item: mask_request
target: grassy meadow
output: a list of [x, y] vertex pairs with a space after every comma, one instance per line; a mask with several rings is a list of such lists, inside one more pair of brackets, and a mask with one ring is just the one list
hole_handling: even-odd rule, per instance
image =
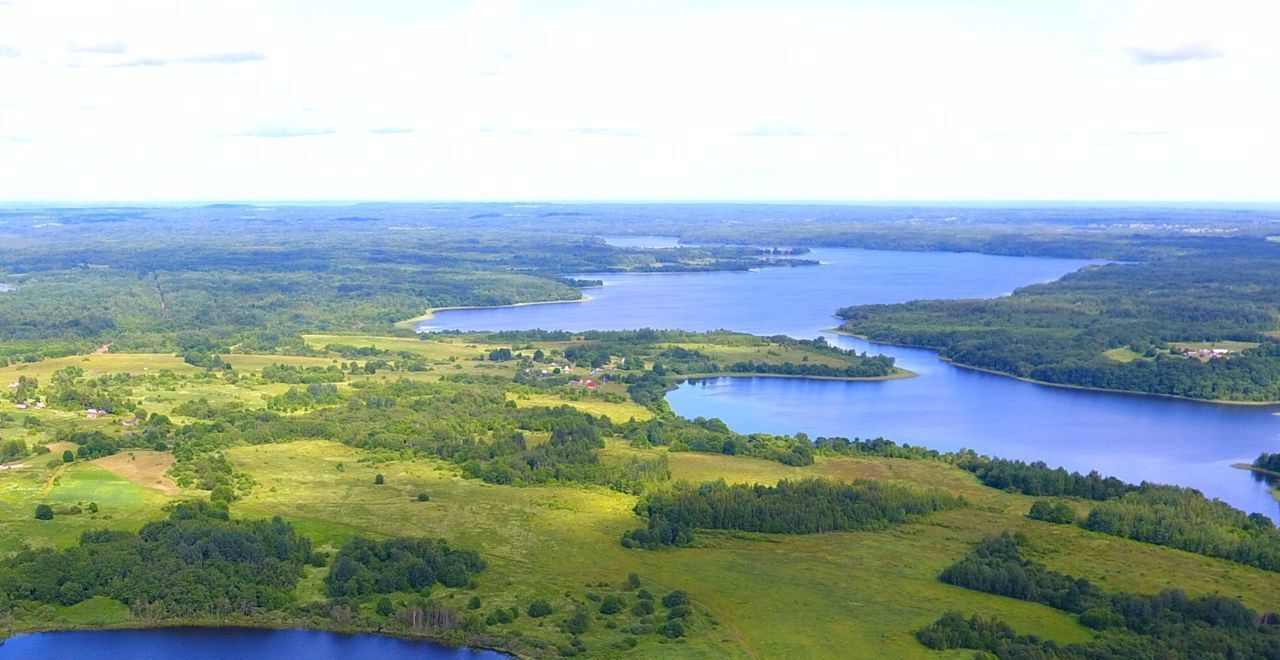
[[[942, 489], [965, 498], [968, 506], [888, 529], [795, 536], [700, 531], [693, 547], [654, 551], [624, 550], [619, 535], [643, 524], [633, 511], [638, 497], [602, 487], [571, 485], [508, 486], [467, 479], [456, 465], [399, 452], [361, 450], [334, 442], [311, 440], [232, 447], [225, 456], [256, 483], [249, 494], [230, 504], [233, 517], [284, 517], [325, 550], [333, 551], [354, 537], [416, 536], [446, 539], [453, 546], [477, 550], [489, 564], [474, 590], [438, 587], [431, 596], [465, 611], [472, 596], [480, 597], [480, 613], [546, 599], [556, 615], [538, 619], [526, 616], [496, 627], [504, 634], [564, 642], [555, 624], [576, 606], [609, 594], [632, 597], [621, 585], [632, 572], [656, 596], [677, 589], [688, 591], [697, 609], [686, 638], [640, 635], [634, 649], [626, 645], [632, 614], [596, 615], [582, 639], [595, 656], [719, 658], [882, 657], [968, 657], [935, 653], [917, 642], [912, 633], [952, 609], [998, 616], [1019, 630], [1063, 643], [1087, 640], [1094, 634], [1068, 615], [1045, 606], [948, 586], [936, 577], [986, 535], [1008, 530], [1026, 534], [1036, 561], [1110, 590], [1150, 593], [1175, 585], [1194, 595], [1220, 592], [1255, 608], [1274, 608], [1280, 575], [1202, 556], [1026, 518], [1033, 498], [984, 487], [969, 473], [940, 461], [883, 458], [820, 458], [801, 468], [753, 458], [638, 448], [610, 438], [600, 456], [603, 462], [666, 456], [674, 480], [767, 484], [814, 475], [843, 481], [866, 478]], [[131, 530], [163, 517], [166, 504], [185, 497], [208, 497], [207, 491], [182, 490], [165, 474], [174, 459], [167, 451], [128, 451], [91, 461], [61, 462], [62, 444], [35, 454], [0, 472], [0, 556], [27, 547], [67, 547], [85, 530], [104, 528]], [[108, 354], [8, 367], [0, 378], [23, 373], [45, 379], [60, 367], [75, 364], [94, 374], [171, 372], [169, 386], [140, 380], [132, 392], [148, 410], [169, 410], [185, 400], [236, 401], [255, 409], [287, 387], [250, 377], [268, 365], [327, 366], [337, 357], [227, 356], [240, 378], [233, 384], [190, 367], [172, 356]], [[491, 348], [460, 338], [430, 340], [310, 335], [309, 345], [349, 344], [408, 351], [427, 357], [435, 371], [352, 377], [437, 379], [455, 372], [512, 374], [512, 367], [476, 361]], [[569, 405], [619, 422], [653, 416], [644, 406], [589, 397], [578, 400], [512, 386], [507, 398], [520, 407]], [[121, 603], [97, 596], [73, 606], [50, 608], [48, 625], [83, 627], [129, 625], [133, 616]], [[65, 412], [43, 410], [14, 415], [0, 433], [39, 445], [51, 441], [50, 424], [110, 425], [120, 420], [85, 420]], [[299, 602], [323, 601], [323, 569], [309, 569], [297, 592]], [[38, 521], [31, 513], [39, 503], [83, 511]], [[737, 359], [760, 347], [697, 347]], [[40, 429], [25, 429], [15, 422], [28, 414], [47, 421]], [[530, 444], [546, 441], [531, 432]]]

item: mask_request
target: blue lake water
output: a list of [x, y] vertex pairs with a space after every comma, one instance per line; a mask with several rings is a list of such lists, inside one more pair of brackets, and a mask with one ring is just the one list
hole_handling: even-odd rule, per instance
[[[930, 351], [874, 344], [847, 337], [826, 335], [842, 347], [895, 356], [898, 365], [919, 373], [917, 378], [876, 383], [764, 378], [725, 378], [684, 384], [667, 396], [675, 412], [688, 417], [719, 417], [736, 430], [887, 438], [943, 450], [971, 448], [987, 454], [1048, 462], [1084, 472], [1093, 469], [1134, 482], [1146, 480], [1192, 486], [1245, 510], [1280, 518], [1280, 506], [1263, 482], [1231, 464], [1252, 461], [1260, 452], [1280, 452], [1280, 407], [1226, 406], [1154, 397], [1053, 388], [951, 366]], [[1087, 261], [969, 254], [817, 249], [809, 257], [821, 260], [822, 266], [762, 269], [748, 272], [582, 275], [603, 280], [605, 286], [588, 290], [589, 302], [442, 312], [418, 329], [502, 330], [539, 328], [572, 330], [640, 328], [727, 329], [765, 335], [816, 336], [839, 322], [831, 315], [839, 306], [936, 298], [994, 297], [1022, 285], [1052, 280], [1091, 263]]]
[[368, 635], [347, 635], [315, 631], [206, 628], [163, 628], [144, 630], [83, 631], [39, 633], [16, 636], [0, 644], [0, 660], [170, 660], [177, 657], [186, 660], [247, 660], [260, 658], [278, 660], [348, 660], [354, 658], [377, 658], [381, 660], [496, 660], [510, 657], [496, 652], [466, 649], [455, 649], [435, 644]]
[[611, 236], [601, 237], [609, 244], [617, 247], [632, 248], [645, 248], [649, 249], [664, 248], [673, 248], [681, 246], [677, 237], [651, 236], [639, 235], [641, 236]]
[[785, 334], [797, 337], [812, 337], [840, 322], [833, 315], [839, 306], [936, 298], [991, 297], [1008, 293], [1020, 285], [1053, 280], [1092, 262], [1078, 260], [1002, 257], [966, 253], [930, 253], [817, 248], [803, 258], [821, 260], [822, 266], [774, 267], [748, 271], [677, 273], [585, 273], [574, 277], [602, 280], [605, 286], [585, 290], [590, 300], [580, 303], [442, 311], [417, 329], [505, 330], [538, 328], [567, 330], [652, 328], [700, 330], [728, 329], [756, 334]]

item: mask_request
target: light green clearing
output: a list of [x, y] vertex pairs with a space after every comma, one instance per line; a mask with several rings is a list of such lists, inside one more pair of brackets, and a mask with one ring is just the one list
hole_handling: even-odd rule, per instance
[[1142, 354], [1138, 353], [1127, 347], [1121, 347], [1108, 350], [1103, 352], [1103, 356], [1113, 361], [1125, 363], [1140, 359], [1147, 359]]

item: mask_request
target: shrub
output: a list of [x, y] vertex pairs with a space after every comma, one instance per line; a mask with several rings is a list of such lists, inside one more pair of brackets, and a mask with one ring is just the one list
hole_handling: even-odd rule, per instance
[[35, 518], [41, 520], [50, 520], [54, 518], [54, 511], [48, 504], [38, 504], [35, 509]]
[[379, 473], [375, 475], [374, 484], [381, 485], [385, 483], [385, 480], [383, 474]]
[[588, 613], [585, 609], [579, 608], [567, 619], [563, 622], [563, 629], [568, 633], [574, 635], [578, 635], [587, 631], [590, 625], [590, 617]]
[[1029, 518], [1057, 524], [1072, 524], [1076, 522], [1076, 515], [1073, 509], [1064, 502], [1057, 502], [1051, 503], [1044, 500], [1038, 500], [1032, 505], [1028, 514]]
[[512, 623], [513, 618], [510, 612], [504, 609], [498, 609], [486, 618], [485, 623], [489, 625], [504, 624]]
[[429, 501], [429, 494], [424, 491], [417, 494], [416, 498], [418, 502], [425, 502]]
[[218, 502], [229, 503], [237, 499], [233, 488], [229, 485], [225, 484], [221, 484], [212, 489], [210, 496], [210, 502]]
[[599, 610], [602, 614], [611, 615], [622, 611], [625, 607], [625, 602], [621, 597], [614, 595], [606, 595], [602, 601]]
[[685, 635], [685, 630], [683, 625], [677, 620], [670, 620], [660, 629], [660, 633], [664, 636], [672, 639], [682, 637]]
[[549, 615], [554, 612], [551, 606], [546, 600], [538, 599], [530, 603], [527, 609], [527, 613], [530, 617], [539, 618]]
[[669, 593], [662, 598], [662, 603], [664, 607], [670, 608], [688, 605], [690, 601], [687, 593], [681, 590], [677, 590]]

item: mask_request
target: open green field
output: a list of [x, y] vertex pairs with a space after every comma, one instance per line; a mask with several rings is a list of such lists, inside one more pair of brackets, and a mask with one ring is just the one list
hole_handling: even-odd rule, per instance
[[615, 423], [622, 423], [632, 419], [643, 421], [653, 418], [653, 414], [650, 410], [632, 402], [611, 402], [593, 398], [573, 400], [542, 393], [517, 394], [509, 393], [507, 397], [521, 407], [553, 407], [561, 405], [568, 405], [591, 414], [605, 416]]
[[[148, 489], [94, 465], [80, 462], [51, 468], [46, 464], [51, 460], [48, 455], [27, 461], [27, 468], [0, 471], [0, 554], [12, 552], [25, 544], [33, 546], [65, 546], [73, 543], [83, 531], [103, 528], [132, 530], [163, 515], [159, 508], [171, 499], [156, 491]], [[32, 514], [35, 504], [44, 503], [54, 506], [86, 505], [92, 501], [100, 507], [97, 514], [60, 515], [51, 521], [37, 521]]]
[[200, 371], [173, 354], [149, 354], [104, 353], [89, 355], [81, 355], [50, 359], [32, 363], [22, 363], [0, 368], [0, 381], [4, 381], [6, 385], [21, 375], [46, 380], [56, 371], [72, 366], [78, 367], [84, 370], [87, 377], [95, 377], [108, 374], [125, 372], [137, 375], [164, 370], [169, 370], [179, 374], [188, 374]]
[[[909, 658], [928, 655], [908, 633], [953, 606], [993, 611], [1065, 642], [1087, 638], [1088, 633], [1067, 617], [1046, 607], [979, 594], [938, 583], [935, 575], [982, 533], [973, 526], [960, 536], [949, 530], [954, 523], [915, 525], [885, 532], [740, 539], [714, 535], [694, 549], [656, 552], [627, 551], [617, 544], [617, 535], [639, 523], [631, 510], [634, 497], [597, 489], [494, 486], [460, 478], [447, 468], [426, 460], [358, 465], [359, 452], [331, 443], [301, 442], [237, 449], [232, 458], [264, 486], [235, 508], [254, 515], [284, 515], [321, 542], [340, 543], [354, 533], [393, 536], [408, 530], [480, 549], [491, 564], [478, 592], [486, 603], [523, 602], [538, 596], [553, 599], [588, 582], [615, 581], [634, 571], [661, 590], [686, 589], [723, 625], [660, 653], [691, 657], [723, 655], [730, 643], [742, 654], [763, 657], [792, 657], [831, 654], [850, 648], [882, 651]], [[741, 459], [714, 456], [722, 462], [721, 474], [733, 477]], [[414, 495], [424, 489], [432, 495], [428, 503], [414, 502]], [[770, 597], [758, 596], [759, 584], [770, 584]], [[385, 485], [373, 484], [374, 473], [385, 474]], [[787, 630], [806, 630], [804, 635], [782, 634]]]
[[[1055, 569], [1092, 580], [1107, 588], [1150, 593], [1174, 584], [1190, 592], [1236, 595], [1251, 607], [1267, 607], [1280, 585], [1279, 575], [1195, 555], [1030, 520], [1023, 515], [1033, 499], [984, 488], [968, 473], [938, 462], [880, 458], [824, 460], [802, 469], [754, 459], [690, 453], [669, 454], [675, 478], [763, 483], [811, 474], [844, 479], [871, 477], [900, 482], [937, 485], [971, 499], [972, 507], [936, 515], [923, 522], [880, 531], [798, 536], [705, 534], [694, 548], [648, 552], [621, 549], [617, 535], [640, 522], [631, 511], [636, 498], [604, 489], [567, 486], [527, 487], [498, 486], [461, 478], [453, 467], [428, 459], [369, 462], [366, 452], [329, 442], [300, 441], [232, 449], [230, 459], [260, 484], [232, 510], [238, 516], [284, 516], [321, 544], [333, 548], [355, 535], [389, 537], [406, 534], [445, 538], [455, 545], [478, 548], [490, 563], [477, 592], [487, 605], [519, 605], [539, 596], [564, 609], [598, 582], [617, 583], [630, 572], [639, 573], [652, 592], [685, 588], [720, 625], [703, 625], [685, 641], [651, 648], [650, 653], [684, 657], [812, 657], [853, 652], [896, 657], [931, 657], [909, 634], [949, 609], [995, 613], [1015, 626], [1063, 642], [1082, 640], [1091, 634], [1064, 614], [1042, 606], [951, 587], [936, 581], [937, 573], [984, 535], [1006, 529], [1022, 531], [1030, 538], [1038, 560]], [[51, 470], [43, 467], [0, 473], [4, 549], [11, 551], [16, 540], [66, 546], [84, 529], [103, 526], [130, 529], [158, 516], [166, 497], [87, 463]], [[96, 500], [102, 512], [40, 522], [28, 514], [35, 502], [70, 503]], [[595, 649], [611, 643], [614, 631], [597, 625], [584, 639]], [[535, 634], [539, 621], [522, 617], [509, 626]], [[430, 502], [414, 501], [422, 490], [431, 494]], [[386, 484], [374, 485], [376, 473], [385, 474]], [[619, 448], [628, 454], [661, 451]], [[760, 595], [761, 584], [769, 585], [768, 597]]]
[[326, 367], [339, 363], [340, 359], [333, 357], [291, 356], [240, 354], [228, 354], [220, 357], [226, 362], [232, 366], [234, 370], [259, 372], [265, 367], [278, 364], [301, 367]]
[[[640, 447], [609, 437], [599, 459], [607, 465], [665, 457], [675, 480], [765, 484], [811, 476], [847, 481], [862, 478], [941, 489], [965, 498], [969, 506], [883, 530], [804, 535], [699, 532], [693, 547], [652, 551], [624, 550], [619, 535], [644, 523], [634, 512], [638, 497], [602, 487], [555, 483], [535, 486], [497, 485], [463, 477], [458, 465], [406, 453], [363, 450], [334, 442], [311, 440], [233, 446], [224, 452], [234, 469], [251, 477], [255, 486], [231, 507], [233, 517], [283, 517], [330, 553], [354, 537], [431, 537], [480, 552], [489, 565], [473, 590], [438, 587], [431, 596], [464, 612], [473, 594], [482, 600], [482, 613], [546, 598], [558, 616], [491, 625], [488, 632], [567, 643], [555, 623], [576, 606], [602, 594], [625, 594], [620, 585], [634, 571], [651, 593], [686, 590], [697, 605], [695, 623], [679, 641], [643, 634], [632, 651], [619, 648], [632, 621], [593, 613], [593, 626], [580, 636], [594, 655], [609, 657], [969, 657], [934, 653], [918, 643], [912, 633], [949, 610], [996, 615], [1019, 630], [1064, 643], [1088, 640], [1092, 634], [1071, 616], [1042, 605], [989, 595], [940, 583], [937, 574], [985, 536], [1008, 530], [1026, 534], [1035, 561], [1111, 590], [1151, 594], [1173, 585], [1193, 595], [1224, 593], [1256, 609], [1273, 609], [1280, 574], [1193, 554], [1027, 519], [1032, 498], [985, 487], [970, 473], [940, 461], [819, 456], [814, 464], [797, 468], [761, 459]], [[0, 471], [0, 557], [26, 546], [69, 547], [86, 529], [134, 529], [165, 516], [164, 505], [184, 497], [207, 497], [207, 491], [180, 489], [163, 474], [173, 460], [167, 452], [128, 451], [92, 462], [60, 463], [61, 444], [49, 454], [25, 457], [17, 469]], [[127, 386], [147, 409], [164, 412], [184, 401], [239, 402], [252, 409], [294, 385], [260, 383], [254, 375], [270, 363], [327, 366], [333, 357], [230, 356], [237, 381], [188, 367], [172, 356], [106, 354], [25, 365], [28, 372], [51, 375], [57, 365], [86, 363], [96, 370], [173, 371], [165, 380], [138, 380]], [[652, 418], [654, 412], [632, 402], [615, 402], [584, 393], [580, 399], [512, 384], [506, 395], [517, 407], [569, 406], [619, 422]], [[466, 342], [376, 338], [385, 347], [421, 348], [437, 360], [463, 362], [491, 373], [511, 375], [511, 366], [475, 361], [491, 347]], [[61, 626], [123, 625], [133, 620], [127, 608], [109, 599], [97, 598], [52, 612]], [[308, 569], [295, 595], [300, 603], [324, 600], [323, 569]], [[115, 420], [88, 421], [62, 411], [30, 411], [50, 423], [75, 423], [78, 428], [118, 428]], [[100, 509], [39, 522], [31, 515], [37, 504], [86, 507], [91, 501]], [[358, 376], [354, 379], [438, 379], [446, 370]], [[53, 436], [9, 425], [0, 434], [45, 443]], [[353, 337], [311, 336], [312, 344], [357, 343]], [[547, 443], [549, 432], [527, 432], [529, 447]], [[1079, 514], [1087, 512], [1089, 503], [1073, 502]]]
[[419, 355], [430, 360], [473, 360], [484, 355], [489, 349], [465, 343], [455, 337], [435, 336], [427, 340], [414, 338], [355, 335], [335, 335], [309, 334], [302, 337], [311, 348], [322, 350], [329, 345], [346, 345], [360, 347], [370, 347], [394, 352], [405, 351]]
[[1113, 361], [1124, 363], [1131, 362], [1135, 360], [1146, 359], [1143, 355], [1127, 347], [1120, 347], [1118, 348], [1110, 349], [1103, 352], [1103, 356]]

